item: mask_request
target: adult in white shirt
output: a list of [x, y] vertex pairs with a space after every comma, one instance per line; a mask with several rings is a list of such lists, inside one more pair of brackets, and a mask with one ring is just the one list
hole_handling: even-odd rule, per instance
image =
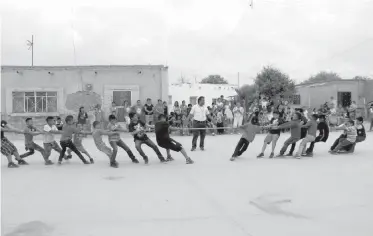
[[234, 107], [233, 111], [234, 119], [233, 124], [233, 128], [237, 128], [243, 124], [243, 121], [244, 109], [239, 102], [238, 102], [236, 106]]
[[373, 127], [373, 103], [370, 107], [369, 112], [370, 118], [371, 124], [370, 122], [370, 127], [369, 131], [372, 131]]
[[56, 123], [55, 118], [50, 116], [51, 117], [47, 117], [46, 121], [47, 123], [48, 124], [44, 125], [43, 131], [45, 132], [43, 135], [43, 144], [45, 152], [45, 158], [48, 159], [50, 158], [52, 148], [55, 151], [60, 154], [62, 150], [61, 148], [55, 140], [54, 135], [55, 134], [59, 134], [63, 132], [61, 131], [59, 131], [56, 126], [55, 123]]
[[189, 115], [193, 120], [193, 128], [195, 128], [193, 131], [192, 150], [190, 151], [195, 151], [196, 149], [198, 137], [200, 136], [200, 149], [204, 151], [204, 141], [206, 136], [207, 118], [211, 119], [208, 109], [205, 106], [205, 98], [202, 96], [198, 98], [198, 104], [194, 105], [191, 110]]

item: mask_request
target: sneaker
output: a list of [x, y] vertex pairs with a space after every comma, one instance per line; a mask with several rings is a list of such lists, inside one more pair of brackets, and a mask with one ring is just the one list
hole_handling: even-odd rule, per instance
[[168, 161], [166, 159], [162, 158], [160, 160], [161, 163], [166, 163]]
[[194, 162], [191, 158], [187, 158], [186, 160], [186, 164], [193, 164]]
[[313, 157], [313, 153], [306, 153], [302, 154], [302, 156], [307, 157]]
[[174, 160], [170, 155], [168, 158], [167, 156], [167, 161], [170, 162], [170, 161], [174, 161]]
[[237, 157], [232, 157], [231, 156], [230, 161], [234, 161], [236, 158]]
[[196, 150], [196, 148], [192, 148], [191, 150], [192, 152]]
[[279, 153], [281, 154], [276, 155], [276, 157], [284, 157], [284, 154], [283, 154]]
[[205, 151], [204, 147], [200, 147], [201, 152], [202, 151]]
[[45, 165], [53, 165], [54, 164], [51, 160], [47, 160], [45, 163]]
[[135, 158], [133, 158], [132, 161], [133, 163], [138, 164], [140, 162]]
[[274, 153], [272, 152], [269, 157], [270, 158], [274, 158]]
[[334, 151], [330, 151], [330, 154], [336, 155], [340, 154], [338, 152]]
[[118, 168], [118, 163], [116, 162], [110, 162], [110, 167], [117, 168]]
[[13, 162], [9, 162], [11, 163], [8, 163], [8, 168], [18, 168], [19, 166]]
[[18, 165], [29, 165], [25, 160], [21, 159], [19, 160], [18, 161]]
[[264, 153], [260, 153], [257, 157], [258, 158], [263, 158], [264, 157]]
[[292, 153], [289, 153], [284, 156], [291, 157], [294, 155]]
[[85, 160], [83, 160], [83, 164], [85, 164], [86, 165], [91, 163]]
[[147, 164], [149, 163], [148, 157], [144, 157], [144, 163]]
[[93, 164], [94, 164], [94, 162], [93, 158], [90, 158], [90, 163]]
[[58, 161], [58, 165], [62, 165], [62, 161]]
[[294, 157], [298, 159], [302, 158], [301, 157], [301, 155], [299, 154], [295, 154]]
[[72, 159], [72, 155], [67, 155], [66, 157], [65, 155], [65, 160], [67, 160]]

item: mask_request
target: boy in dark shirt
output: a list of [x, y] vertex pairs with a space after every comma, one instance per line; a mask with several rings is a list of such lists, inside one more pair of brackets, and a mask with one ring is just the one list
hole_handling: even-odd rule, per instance
[[4, 132], [9, 132], [20, 133], [18, 134], [24, 133], [23, 131], [16, 129], [9, 125], [8, 124], [5, 120], [1, 120], [1, 153], [8, 158], [8, 168], [15, 168], [20, 167], [12, 161], [12, 155], [14, 155], [16, 160], [17, 160], [19, 165], [27, 165], [28, 163], [20, 158], [17, 148], [5, 137]]
[[303, 128], [307, 128], [307, 135], [305, 136], [300, 144], [298, 151], [295, 155], [296, 158], [300, 159], [301, 155], [302, 155], [306, 153], [306, 147], [308, 143], [314, 142], [316, 138], [317, 128], [317, 122], [318, 116], [315, 114], [314, 113], [311, 117], [311, 121], [310, 119], [305, 125], [301, 126]]
[[301, 119], [301, 115], [299, 112], [295, 112], [293, 115], [293, 120], [285, 123], [276, 127], [273, 127], [273, 129], [286, 129], [290, 128], [291, 130], [291, 137], [288, 138], [285, 142], [281, 150], [279, 155], [276, 156], [279, 157], [283, 157], [286, 150], [289, 145], [295, 143], [299, 141], [301, 136], [301, 125], [300, 123]]
[[269, 145], [272, 141], [272, 150], [270, 155], [269, 158], [273, 158], [274, 156], [274, 151], [278, 140], [280, 136], [281, 130], [277, 129], [271, 129], [272, 126], [277, 126], [282, 124], [285, 123], [284, 121], [280, 116], [278, 111], [274, 111], [273, 113], [273, 117], [270, 121], [269, 130], [269, 132], [265, 138], [261, 153], [256, 157], [260, 158], [264, 157], [264, 152], [268, 144]]
[[89, 134], [89, 132], [85, 132], [78, 129], [74, 123], [74, 119], [73, 116], [69, 115], [65, 118], [66, 125], [63, 125], [61, 138], [60, 139], [60, 144], [62, 149], [58, 160], [58, 164], [61, 165], [62, 163], [62, 159], [64, 158], [67, 148], [71, 149], [82, 161], [85, 164], [90, 164], [82, 155], [80, 151], [77, 148], [72, 141], [72, 138], [73, 134], [81, 133], [85, 134]]
[[155, 130], [157, 142], [159, 146], [166, 149], [167, 153], [167, 161], [172, 161], [174, 160], [171, 156], [170, 150], [177, 152], [181, 152], [185, 158], [186, 160], [186, 164], [192, 164], [194, 163], [192, 159], [188, 156], [185, 150], [182, 146], [181, 144], [170, 138], [169, 133], [170, 129], [171, 129], [167, 121], [166, 120], [166, 116], [162, 114], [158, 117], [159, 123], [158, 121], [155, 125]]
[[303, 156], [307, 156], [312, 157], [313, 155], [313, 151], [315, 143], [320, 142], [325, 142], [328, 140], [329, 132], [329, 128], [326, 122], [325, 116], [324, 115], [320, 115], [322, 116], [319, 116], [319, 122], [317, 128], [319, 130], [319, 134], [316, 138], [314, 142], [311, 143], [309, 147], [306, 151], [306, 154]]
[[45, 150], [40, 146], [33, 141], [33, 136], [39, 135], [43, 133], [41, 131], [34, 127], [32, 118], [27, 118], [26, 121], [26, 127], [24, 131], [25, 141], [25, 148], [27, 152], [19, 156], [22, 158], [22, 159], [32, 155], [35, 153], [35, 150], [40, 152], [42, 155], [45, 162], [45, 165], [52, 165], [53, 163], [46, 156]]
[[139, 120], [138, 115], [134, 113], [129, 114], [131, 121], [129, 125], [129, 132], [131, 132], [134, 138], [135, 146], [137, 150], [143, 158], [146, 165], [147, 163], [148, 165], [148, 158], [141, 148], [141, 145], [144, 144], [148, 146], [153, 149], [162, 163], [166, 162], [166, 161], [160, 152], [157, 146], [148, 137], [145, 133], [145, 129], [148, 127], [149, 128], [154, 128], [144, 123], [143, 121]]

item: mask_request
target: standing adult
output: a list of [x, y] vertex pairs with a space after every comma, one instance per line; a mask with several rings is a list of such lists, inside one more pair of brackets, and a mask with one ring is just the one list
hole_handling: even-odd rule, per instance
[[195, 151], [196, 149], [198, 137], [200, 136], [200, 148], [203, 152], [204, 148], [204, 144], [206, 133], [207, 122], [207, 118], [211, 119], [208, 109], [205, 106], [205, 97], [202, 96], [198, 98], [197, 104], [192, 107], [189, 117], [193, 118], [193, 128], [194, 128], [193, 132], [192, 149], [191, 151]]
[[138, 115], [138, 118], [144, 122], [145, 120], [143, 114], [143, 112], [144, 110], [140, 100], [137, 100], [137, 101], [136, 105], [132, 107], [132, 112]]
[[243, 108], [239, 102], [238, 101], [234, 109], [233, 110], [234, 119], [233, 124], [233, 128], [236, 129], [242, 125], [243, 123], [244, 108]]
[[[144, 105], [145, 121], [146, 125], [152, 125], [154, 121], [153, 118], [154, 120], [154, 104], [153, 106], [152, 102], [150, 98], [148, 98], [146, 104]], [[149, 130], [150, 132], [150, 128], [148, 128]]]
[[168, 119], [168, 114], [169, 116], [168, 111], [168, 105], [166, 101], [163, 102], [164, 110], [164, 114]]
[[181, 106], [180, 107], [182, 116], [183, 115], [187, 115], [187, 106], [185, 100], [183, 100]]
[[78, 124], [82, 124], [83, 126], [87, 124], [86, 123], [88, 118], [88, 115], [86, 111], [85, 113], [84, 107], [80, 107], [79, 109], [78, 118]]
[[126, 124], [127, 129], [128, 127], [128, 126], [130, 123], [130, 119], [129, 115], [131, 111], [131, 108], [129, 103], [126, 99], [123, 103], [124, 111], [124, 117]]
[[370, 120], [370, 127], [369, 131], [371, 132], [373, 128], [373, 105], [372, 103], [369, 110]]
[[355, 120], [356, 116], [357, 109], [357, 105], [355, 101], [353, 101], [348, 110], [349, 110], [349, 117], [351, 120]]
[[336, 114], [337, 110], [337, 101], [333, 96], [330, 98], [329, 105], [328, 103], [330, 110], [331, 114], [334, 114], [332, 115]]

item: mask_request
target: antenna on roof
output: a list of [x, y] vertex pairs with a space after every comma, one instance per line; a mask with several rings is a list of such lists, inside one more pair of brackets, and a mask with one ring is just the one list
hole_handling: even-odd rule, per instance
[[34, 39], [33, 34], [30, 42], [30, 40], [27, 40], [27, 46], [29, 46], [28, 50], [32, 49], [31, 50], [31, 54], [32, 53], [31, 57], [32, 61], [31, 62], [31, 66], [33, 66], [34, 50], [33, 51], [34, 47]]

